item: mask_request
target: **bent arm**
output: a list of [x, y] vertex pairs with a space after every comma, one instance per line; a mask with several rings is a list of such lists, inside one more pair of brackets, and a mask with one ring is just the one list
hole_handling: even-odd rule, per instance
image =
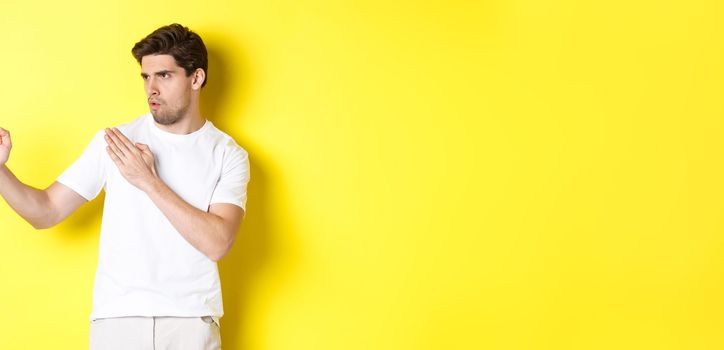
[[218, 203], [211, 204], [205, 212], [193, 206], [184, 200], [162, 181], [155, 171], [155, 157], [147, 145], [138, 143], [134, 144], [115, 128], [106, 130], [107, 152], [121, 173], [127, 181], [147, 194], [152, 201], [186, 241], [213, 261], [218, 261], [229, 252], [234, 241], [236, 234], [244, 215], [244, 211], [241, 207], [234, 204]]
[[10, 170], [6, 165], [0, 165], [0, 194], [15, 212], [37, 229], [44, 229], [54, 226], [63, 220], [73, 212], [87, 200], [61, 183], [55, 182], [44, 190], [37, 189], [22, 183]]
[[213, 261], [219, 261], [229, 252], [235, 240], [237, 231], [244, 216], [244, 210], [234, 204], [218, 203], [210, 205], [208, 212], [204, 212], [194, 207], [185, 201], [174, 192], [162, 181], [157, 180], [146, 193], [152, 201], [161, 211], [178, 232], [193, 246]]

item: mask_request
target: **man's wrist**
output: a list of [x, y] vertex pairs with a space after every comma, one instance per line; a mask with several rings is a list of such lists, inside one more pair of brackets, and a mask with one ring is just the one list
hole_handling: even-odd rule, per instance
[[4, 164], [0, 165], [0, 178], [6, 178], [9, 172], [9, 169], [5, 166], [7, 165]]
[[10, 171], [6, 164], [1, 164], [0, 167], [0, 176], [5, 176], [10, 174]]
[[151, 197], [154, 195], [159, 194], [162, 190], [165, 185], [165, 184], [159, 177], [155, 176], [153, 176], [148, 182], [148, 183], [145, 187], [144, 192]]

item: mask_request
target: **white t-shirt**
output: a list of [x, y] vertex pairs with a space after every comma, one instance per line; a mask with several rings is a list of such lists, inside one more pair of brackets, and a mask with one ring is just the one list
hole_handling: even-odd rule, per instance
[[[187, 242], [145, 193], [128, 182], [122, 175], [107, 153], [103, 130], [95, 135], [83, 154], [56, 179], [88, 200], [95, 198], [103, 187], [106, 192], [100, 237], [98, 262], [93, 293], [93, 309], [89, 319], [129, 316], [166, 316], [189, 317], [212, 316], [217, 323], [223, 314], [222, 296], [217, 264]], [[192, 206], [206, 212], [212, 203], [231, 203], [245, 209], [247, 184], [250, 178], [248, 153], [229, 136], [218, 129], [208, 119], [199, 130], [186, 135], [173, 134], [160, 129], [149, 113], [117, 128], [132, 141], [147, 144], [155, 157], [157, 174], [175, 193]]]

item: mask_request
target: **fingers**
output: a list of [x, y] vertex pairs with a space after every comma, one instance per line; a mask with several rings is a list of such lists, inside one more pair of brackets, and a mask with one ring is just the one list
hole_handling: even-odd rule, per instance
[[112, 132], [125, 147], [130, 150], [133, 150], [133, 145], [127, 137], [116, 128], [110, 128]]
[[121, 150], [118, 144], [115, 140], [111, 139], [113, 138], [107, 134], [106, 136], [105, 134], [105, 139], [107, 143], [107, 148], [109, 152], [113, 153], [114, 156], [120, 160], [122, 159], [120, 158], [126, 158], [126, 156], [123, 150]]
[[104, 135], [105, 140], [110, 147], [112, 151], [118, 153], [118, 156], [125, 156], [124, 151], [125, 146], [122, 145], [122, 143], [113, 132], [109, 129], [105, 129], [105, 137]]
[[0, 128], [0, 144], [10, 144], [10, 133], [6, 129]]
[[[119, 156], [128, 157], [132, 154], [137, 151], [131, 146], [129, 147], [130, 141], [129, 143], [126, 137], [115, 128], [110, 129], [105, 129], [105, 137], [106, 141], [111, 147], [113, 151], [120, 152]], [[123, 139], [127, 140], [125, 143]], [[115, 147], [112, 146], [115, 145]]]
[[141, 152], [141, 155], [144, 160], [149, 160], [153, 162], [155, 157], [153, 153], [151, 151], [148, 145], [139, 143], [136, 143], [135, 145], [137, 149]]
[[106, 149], [109, 155], [116, 165], [119, 166], [119, 167], [123, 165], [123, 163], [122, 161], [116, 153], [112, 150], [110, 146], [107, 146]]

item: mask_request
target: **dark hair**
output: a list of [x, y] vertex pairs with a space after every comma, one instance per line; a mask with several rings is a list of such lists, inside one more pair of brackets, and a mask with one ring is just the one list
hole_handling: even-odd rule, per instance
[[207, 50], [200, 36], [192, 31], [188, 28], [177, 23], [175, 23], [157, 29], [133, 46], [132, 53], [140, 65], [144, 56], [151, 55], [160, 55], [164, 54], [171, 55], [179, 66], [184, 68], [187, 76], [190, 76], [195, 70], [199, 68], [203, 69], [207, 77], [201, 85], [205, 86], [208, 79], [208, 71]]

